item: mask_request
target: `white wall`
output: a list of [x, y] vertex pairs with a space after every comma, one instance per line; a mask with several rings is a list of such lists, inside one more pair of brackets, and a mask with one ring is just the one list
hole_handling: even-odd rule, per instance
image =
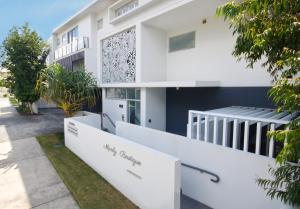
[[[85, 49], [85, 66], [87, 71], [93, 73], [94, 77], [97, 78], [98, 78], [97, 62], [97, 37], [96, 39], [97, 33], [97, 20], [95, 15], [93, 14], [92, 13], [88, 19], [88, 22], [83, 25], [88, 28], [81, 27], [80, 30], [83, 30], [81, 33], [82, 34], [86, 33], [85, 32], [84, 30], [86, 30], [87, 37], [89, 37], [89, 48], [87, 49]], [[89, 30], [89, 34], [88, 32]]]
[[97, 33], [96, 18], [95, 14], [90, 14], [81, 18], [76, 22], [67, 27], [61, 32], [60, 33], [55, 35], [53, 40], [55, 41], [53, 49], [55, 50], [57, 47], [56, 42], [57, 38], [61, 38], [63, 34], [67, 34], [71, 30], [77, 26], [78, 26], [79, 38], [85, 37], [89, 37], [89, 48], [84, 49], [85, 53], [85, 68], [87, 71], [92, 73], [95, 78], [98, 78], [97, 57]]
[[53, 63], [54, 57], [54, 50], [56, 47], [56, 41], [54, 37], [55, 36], [51, 36], [47, 41], [48, 46], [49, 44], [50, 51], [46, 61], [47, 66], [48, 65], [52, 63]]
[[228, 29], [229, 25], [225, 23], [222, 18], [211, 17], [207, 19], [207, 24], [202, 24], [199, 20], [199, 24], [191, 25], [187, 27], [179, 28], [175, 31], [168, 31], [168, 37], [182, 34], [187, 32], [196, 31], [196, 48], [171, 53], [167, 53], [167, 80], [212, 80], [221, 81], [221, 86], [270, 86], [270, 77], [266, 70], [262, 69], [260, 65], [256, 65], [254, 69], [246, 69], [246, 63], [242, 61], [238, 63], [236, 58], [231, 55], [234, 47], [235, 39], [232, 35], [232, 32]]
[[[270, 80], [266, 70], [257, 65], [254, 70], [246, 69], [245, 62], [237, 63], [235, 59], [231, 54], [233, 48], [234, 40], [231, 33], [228, 28], [228, 24], [224, 23], [222, 18], [217, 19], [214, 17], [217, 6], [226, 2], [226, 0], [216, 0], [212, 1], [206, 0], [161, 0], [154, 3], [139, 12], [135, 13], [116, 24], [111, 24], [108, 15], [108, 8], [100, 10], [80, 18], [73, 25], [67, 24], [65, 32], [78, 25], [80, 36], [86, 36], [90, 37], [91, 49], [86, 49], [86, 66], [89, 72], [93, 72], [100, 82], [101, 78], [101, 40], [133, 26], [137, 27], [137, 58], [136, 81], [139, 82], [156, 81], [189, 80], [213, 80], [221, 81], [221, 86], [270, 86]], [[171, 53], [167, 50], [168, 37], [192, 31], [197, 31], [196, 48], [194, 49]], [[168, 20], [162, 19], [163, 25], [170, 24], [172, 29], [166, 28], [157, 28], [144, 25], [152, 19], [159, 18], [168, 13], [176, 14], [174, 17], [170, 16]], [[181, 13], [180, 7], [193, 4], [200, 8], [194, 8], [193, 13]], [[103, 17], [103, 29], [96, 31], [96, 20]], [[183, 25], [181, 20], [190, 15], [193, 21], [185, 21]], [[207, 24], [202, 24], [201, 13], [203, 18], [207, 18]], [[195, 10], [199, 11], [197, 17], [197, 21], [195, 21]], [[175, 24], [178, 20], [179, 24]]]
[[[103, 108], [103, 113], [105, 113], [112, 119], [114, 123], [117, 121], [123, 121], [123, 120], [127, 122], [128, 115], [127, 114], [128, 111], [127, 102], [126, 100], [112, 99], [108, 99], [103, 97], [103, 105], [102, 110]], [[103, 123], [105, 128], [106, 128], [112, 133], [113, 133], [115, 132], [115, 128], [113, 126], [107, 118], [104, 118], [104, 122]]]
[[[216, 7], [226, 2], [225, 0], [211, 2], [207, 0], [202, 0], [202, 4], [199, 0], [165, 0], [163, 1], [158, 1], [150, 7], [123, 20], [116, 24], [110, 24], [107, 10], [99, 12], [98, 17], [102, 17], [104, 21], [103, 29], [97, 34], [98, 44], [104, 39], [121, 31], [131, 27], [136, 26], [137, 30], [137, 57], [136, 82], [163, 81], [172, 81], [177, 80], [181, 81], [192, 80], [206, 80], [221, 81], [221, 86], [270, 86], [270, 78], [265, 69], [261, 69], [260, 65], [256, 65], [254, 70], [246, 69], [245, 62], [237, 63], [236, 59], [231, 55], [234, 44], [234, 39], [227, 23], [221, 18], [216, 19], [215, 14]], [[168, 53], [168, 37], [191, 31], [196, 31], [196, 48], [172, 53]], [[207, 24], [202, 24], [201, 14], [195, 22], [195, 14], [184, 13], [178, 12], [174, 12], [175, 16], [169, 16], [168, 19], [162, 19], [162, 24], [156, 23], [159, 25], [173, 25], [165, 28], [152, 27], [146, 24], [156, 18], [158, 23], [160, 21], [159, 17], [169, 12], [175, 11], [189, 4], [195, 4], [198, 8], [200, 14], [203, 13], [203, 18], [207, 18]], [[182, 22], [183, 17], [189, 15], [193, 16], [193, 21], [189, 21], [176, 25], [176, 21]], [[98, 71], [101, 72], [101, 62], [98, 62]], [[101, 54], [98, 49], [98, 59], [100, 60]]]
[[182, 167], [182, 187], [183, 193], [215, 209], [280, 209], [280, 202], [276, 200], [271, 200], [265, 194], [263, 190], [254, 181], [259, 177], [266, 178], [270, 177], [267, 171], [269, 165], [274, 166], [275, 160], [269, 158], [226, 148], [201, 141], [191, 140], [181, 136], [142, 127], [121, 122], [117, 122], [116, 135], [123, 137], [146, 146], [177, 157], [184, 163], [192, 165], [212, 172], [220, 176], [220, 183], [214, 183], [210, 181], [211, 176], [192, 170], [188, 168]]
[[[112, 185], [139, 207], [145, 209], [180, 209], [180, 161], [176, 158], [125, 139], [108, 133], [87, 124], [93, 122], [98, 124], [102, 121], [93, 116], [78, 117], [65, 119], [65, 142], [67, 147], [89, 165]], [[132, 164], [133, 159], [140, 163]], [[122, 153], [127, 153], [125, 159]]]
[[67, 32], [68, 32], [77, 26], [78, 26], [79, 36], [79, 37], [83, 37], [84, 36], [89, 37], [91, 33], [91, 24], [90, 20], [92, 16], [91, 14], [89, 15], [87, 15], [79, 19], [75, 22], [74, 23], [69, 25], [63, 29], [60, 33], [56, 34], [56, 38], [60, 37], [61, 38], [63, 34], [67, 34]]
[[141, 91], [141, 125], [144, 126], [155, 129], [163, 131], [165, 131], [166, 127], [166, 89], [164, 88], [143, 88]]
[[[102, 68], [101, 61], [101, 40], [118, 33], [126, 29], [133, 27], [137, 27], [137, 35], [142, 33], [141, 22], [146, 19], [162, 11], [169, 7], [172, 7], [178, 3], [185, 1], [191, 1], [189, 0], [163, 0], [159, 1], [155, 1], [156, 3], [151, 5], [151, 7], [148, 7], [144, 10], [135, 14], [116, 24], [111, 24], [108, 15], [108, 10], [100, 11], [96, 14], [98, 18], [103, 17], [103, 29], [97, 33], [98, 51], [97, 57], [100, 61], [98, 63], [98, 72], [100, 72]], [[136, 57], [137, 61], [136, 76], [136, 81], [141, 82], [143, 77], [144, 81], [156, 79], [162, 79], [162, 75], [155, 75], [150, 72], [151, 77], [146, 77], [148, 72], [142, 76], [141, 62], [140, 64], [142, 53], [141, 45], [142, 37], [138, 36], [137, 39], [137, 53]], [[157, 67], [158, 65], [153, 62], [152, 65]], [[99, 80], [101, 80], [101, 73], [100, 73]], [[147, 31], [150, 33], [155, 31]], [[156, 34], [158, 38], [158, 30]], [[156, 45], [152, 47], [158, 48]], [[150, 60], [154, 60], [151, 57]], [[151, 68], [155, 71], [156, 69]], [[164, 75], [165, 77], [165, 72]]]
[[141, 41], [140, 46], [141, 48], [140, 53], [141, 51], [140, 58], [141, 66], [139, 66], [141, 70], [141, 82], [164, 81], [166, 80], [166, 49], [167, 45], [166, 38], [166, 33], [162, 30], [149, 26], [142, 24], [141, 27]]

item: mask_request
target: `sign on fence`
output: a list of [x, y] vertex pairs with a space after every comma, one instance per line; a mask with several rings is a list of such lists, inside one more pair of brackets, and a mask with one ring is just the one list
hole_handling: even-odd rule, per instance
[[66, 146], [96, 171], [122, 193], [134, 203], [141, 208], [146, 209], [180, 209], [180, 160], [176, 158], [158, 151], [149, 148], [121, 137], [102, 131], [94, 126], [89, 125], [88, 119], [94, 120], [95, 123], [101, 123], [100, 117], [87, 116], [85, 117], [69, 118], [65, 120], [65, 140]]

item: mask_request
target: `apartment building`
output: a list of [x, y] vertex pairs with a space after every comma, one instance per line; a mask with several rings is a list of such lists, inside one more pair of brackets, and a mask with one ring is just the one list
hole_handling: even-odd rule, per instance
[[[279, 208], [280, 202], [268, 200], [254, 181], [256, 172], [266, 176], [266, 165], [274, 162], [274, 158], [283, 146], [266, 138], [267, 131], [284, 127], [295, 115], [286, 113], [277, 113], [272, 102], [267, 93], [271, 85], [271, 76], [258, 64], [252, 69], [247, 69], [245, 61], [238, 61], [232, 56], [235, 40], [227, 22], [215, 15], [217, 7], [228, 1], [224, 0], [95, 0], [67, 20], [54, 30], [49, 40], [51, 50], [48, 61], [62, 64], [68, 70], [74, 71], [83, 67], [94, 75], [102, 92], [102, 100], [99, 105], [108, 119], [103, 118], [101, 126], [112, 134], [116, 134], [116, 122], [121, 121], [137, 125], [142, 128], [139, 143], [150, 136], [158, 136], [143, 144], [166, 153], [179, 152], [173, 155], [195, 163], [184, 168], [204, 172], [194, 164], [206, 165], [205, 173], [212, 175], [213, 180], [201, 179], [188, 171], [182, 169], [182, 192], [186, 195], [213, 208]], [[157, 139], [174, 138], [172, 147], [179, 136], [200, 143], [194, 146], [179, 142], [180, 146], [168, 148], [167, 143]], [[128, 126], [127, 136], [139, 132], [139, 128]], [[206, 169], [220, 173], [221, 182], [218, 186], [211, 184], [219, 182], [219, 177]], [[240, 169], [242, 176], [227, 169]], [[244, 186], [248, 188], [247, 195], [242, 195]], [[235, 198], [224, 195], [229, 190]], [[137, 204], [143, 205], [135, 195], [132, 200], [137, 200]], [[229, 162], [222, 161], [224, 156], [228, 156]], [[196, 147], [203, 151], [198, 153]], [[168, 136], [166, 132], [174, 134]], [[130, 138], [136, 139], [137, 135]], [[189, 156], [189, 151], [194, 154]], [[244, 162], [248, 162], [249, 168]], [[105, 137], [107, 133], [102, 133]]]
[[267, 95], [271, 80], [267, 72], [258, 65], [253, 69], [247, 69], [244, 61], [238, 62], [231, 54], [235, 40], [226, 22], [215, 16], [216, 8], [227, 1], [217, 0], [212, 1], [198, 0], [124, 0], [119, 1], [107, 0], [97, 0], [88, 5], [60, 26], [53, 30], [50, 60], [60, 63], [68, 70], [75, 70], [83, 66], [96, 77], [103, 92], [102, 104], [103, 112], [109, 115], [114, 121], [121, 120], [148, 127], [183, 135], [186, 135], [187, 114], [189, 109], [204, 110], [232, 106], [273, 107]]

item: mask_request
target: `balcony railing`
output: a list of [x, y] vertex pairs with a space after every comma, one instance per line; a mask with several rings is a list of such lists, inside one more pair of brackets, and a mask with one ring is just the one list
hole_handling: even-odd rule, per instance
[[89, 48], [89, 41], [88, 37], [81, 37], [77, 39], [76, 39], [72, 42], [68, 44], [61, 46], [55, 50], [54, 57], [55, 60], [60, 59], [71, 54], [76, 52], [80, 50], [85, 48]]

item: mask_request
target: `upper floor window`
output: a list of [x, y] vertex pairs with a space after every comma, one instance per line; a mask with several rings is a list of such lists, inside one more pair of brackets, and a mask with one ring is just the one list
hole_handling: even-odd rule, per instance
[[67, 35], [65, 32], [62, 36], [61, 40], [63, 41], [61, 41], [63, 45], [67, 44]]
[[169, 38], [169, 52], [173, 52], [188, 49], [195, 48], [195, 40], [196, 32], [194, 31], [195, 32], [191, 32], [176, 36]]
[[78, 26], [77, 26], [71, 30], [67, 33], [68, 39], [68, 43], [70, 43], [74, 41], [78, 38], [79, 35]]
[[56, 41], [57, 46], [60, 46], [60, 38], [57, 38]]
[[103, 28], [103, 19], [102, 18], [98, 20], [97, 21], [97, 30], [99, 30]]
[[132, 10], [138, 6], [138, 0], [132, 0], [122, 6], [116, 9], [115, 12], [115, 17], [118, 17], [122, 15], [127, 13]]

